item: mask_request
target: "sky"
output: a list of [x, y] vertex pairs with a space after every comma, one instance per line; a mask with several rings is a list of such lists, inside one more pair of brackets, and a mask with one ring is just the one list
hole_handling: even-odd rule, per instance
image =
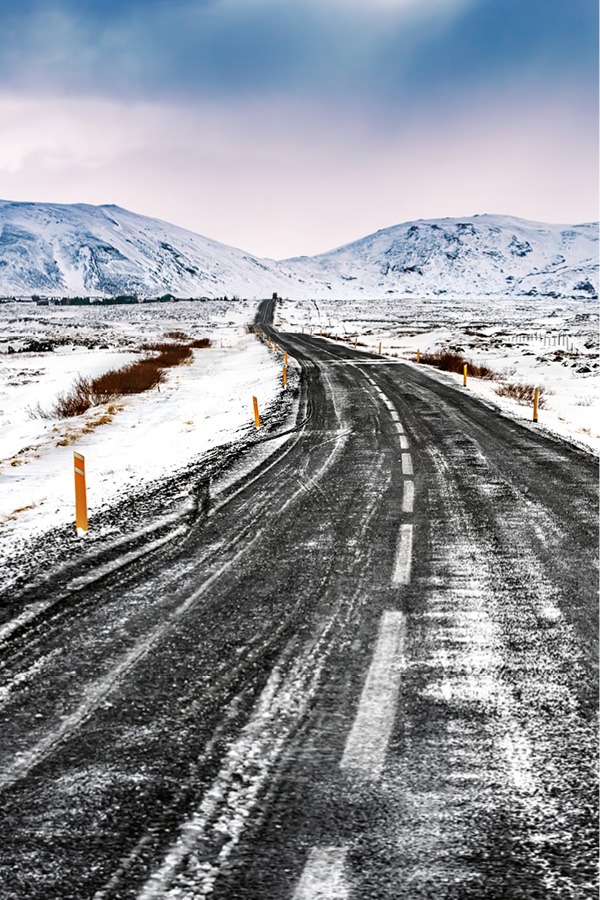
[[598, 219], [597, 0], [0, 0], [0, 198], [26, 201], [112, 203], [171, 222], [261, 256], [280, 258], [325, 251], [384, 227], [412, 219], [499, 212], [547, 222], [574, 223]]

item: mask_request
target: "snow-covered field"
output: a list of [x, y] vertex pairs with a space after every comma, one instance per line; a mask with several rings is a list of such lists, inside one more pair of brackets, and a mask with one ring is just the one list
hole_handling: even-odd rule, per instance
[[[452, 300], [437, 298], [406, 299], [289, 301], [278, 307], [278, 325], [282, 330], [324, 332], [353, 342], [355, 335], [364, 349], [377, 352], [381, 341], [383, 354], [415, 361], [417, 348], [423, 353], [451, 348], [477, 364], [484, 364], [498, 373], [499, 381], [469, 378], [468, 389], [516, 418], [532, 420], [532, 409], [497, 394], [495, 389], [508, 382], [530, 384], [544, 388], [544, 405], [539, 414], [539, 426], [596, 452], [600, 451], [600, 419], [598, 309], [596, 301], [507, 298]], [[426, 367], [431, 376], [454, 382], [461, 387], [463, 377]]]
[[[280, 395], [281, 365], [246, 328], [256, 312], [256, 303], [187, 303], [100, 307], [42, 308], [30, 303], [0, 303], [0, 553], [49, 528], [73, 521], [73, 450], [85, 454], [90, 514], [124, 496], [129, 490], [184, 467], [188, 461], [253, 429], [252, 395], [257, 395], [264, 414]], [[194, 350], [194, 362], [167, 370], [166, 382], [157, 390], [120, 399], [69, 419], [41, 418], [35, 409], [50, 410], [59, 393], [67, 391], [78, 375], [94, 375], [122, 365], [139, 356], [141, 343], [160, 340], [177, 331], [192, 339], [210, 337], [214, 345], [208, 349]], [[54, 343], [53, 351], [21, 352], [31, 340]]]
[[[73, 450], [85, 454], [90, 516], [148, 483], [180, 470], [206, 452], [253, 432], [252, 395], [258, 396], [263, 413], [279, 401], [281, 386], [281, 363], [246, 329], [257, 311], [255, 302], [208, 302], [96, 307], [38, 307], [31, 303], [0, 303], [0, 552], [6, 552], [44, 531], [73, 522]], [[468, 389], [517, 418], [531, 419], [531, 409], [495, 393], [503, 381], [524, 382], [545, 388], [545, 405], [540, 411], [540, 426], [595, 451], [600, 451], [600, 402], [598, 394], [598, 316], [595, 302], [522, 299], [449, 301], [436, 298], [428, 300], [358, 300], [285, 301], [276, 308], [281, 330], [325, 332], [350, 340], [357, 336], [363, 348], [376, 351], [381, 340], [385, 355], [414, 361], [416, 353], [451, 347], [477, 363], [484, 363], [499, 373], [499, 381], [470, 378]], [[213, 347], [194, 351], [194, 362], [168, 370], [166, 382], [158, 390], [118, 400], [71, 419], [41, 418], [38, 410], [49, 412], [59, 394], [68, 390], [78, 375], [95, 375], [136, 359], [144, 342], [161, 340], [176, 332], [191, 339], [210, 337]], [[462, 377], [426, 367], [431, 377], [462, 384]], [[39, 349], [50, 342], [54, 349]]]

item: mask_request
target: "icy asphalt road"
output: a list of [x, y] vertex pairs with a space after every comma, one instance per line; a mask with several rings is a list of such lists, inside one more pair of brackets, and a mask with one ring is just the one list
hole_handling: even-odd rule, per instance
[[[595, 459], [511, 421], [411, 366], [381, 361], [306, 335], [276, 336], [304, 366], [298, 427], [277, 454], [182, 535], [93, 583], [81, 583], [0, 645], [0, 790], [3, 820], [0, 853], [0, 898], [13, 898], [283, 900], [582, 898], [596, 896], [595, 667], [597, 564], [597, 473]], [[273, 303], [263, 303], [260, 314], [267, 332]]]

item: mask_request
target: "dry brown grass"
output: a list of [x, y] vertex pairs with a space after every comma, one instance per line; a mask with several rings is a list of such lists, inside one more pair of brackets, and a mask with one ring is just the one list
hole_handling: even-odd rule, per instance
[[10, 515], [10, 516], [14, 516], [20, 513], [34, 508], [38, 503], [34, 502], [24, 506], [14, 509]]
[[[508, 382], [496, 388], [496, 392], [499, 396], [508, 397], [515, 400], [519, 403], [525, 405], [529, 405], [533, 404], [534, 394], [536, 387], [535, 385], [513, 382]], [[545, 406], [544, 389], [540, 387], [539, 400], [539, 408]]]
[[29, 504], [15, 509], [11, 513], [7, 513], [1, 516], [0, 517], [0, 524], [4, 525], [15, 520], [19, 514], [24, 512], [35, 508], [38, 504], [37, 502], [33, 502]]
[[76, 431], [68, 431], [56, 442], [56, 446], [69, 446], [76, 442], [81, 436], [84, 430], [80, 430]]
[[109, 424], [112, 420], [114, 416], [114, 413], [107, 412], [96, 419], [90, 424], [89, 428], [92, 430], [102, 425]]
[[100, 411], [77, 431], [69, 431], [57, 442], [56, 446], [67, 446], [76, 442], [83, 434], [92, 434], [98, 427], [111, 423], [116, 413], [122, 410], [124, 406], [111, 403], [108, 407]]
[[465, 358], [459, 353], [451, 351], [439, 351], [435, 353], [423, 353], [420, 357], [420, 362], [426, 365], [430, 365], [445, 371], [462, 374], [466, 363], [468, 370], [468, 375], [472, 377], [488, 379], [493, 379], [497, 377], [496, 373], [487, 366], [475, 364], [474, 362]]

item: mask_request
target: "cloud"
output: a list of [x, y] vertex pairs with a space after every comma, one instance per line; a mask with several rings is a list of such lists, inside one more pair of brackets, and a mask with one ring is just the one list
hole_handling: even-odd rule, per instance
[[354, 91], [374, 94], [383, 77], [380, 54], [394, 53], [394, 72], [423, 49], [429, 38], [479, 0], [378, 0], [366, 3], [355, 0], [193, 0], [172, 0], [168, 2], [64, 0], [51, 3], [29, 0], [22, 6], [16, 3], [7, 14], [0, 35], [0, 84], [17, 89], [134, 97], [175, 96], [216, 96], [291, 93], [338, 96]]
[[596, 105], [596, 8], [587, 0], [493, 0], [302, 0], [71, 0], [23, 0], [8, 7], [0, 34], [0, 87], [22, 95], [77, 96], [194, 103], [288, 99], [329, 105], [333, 116], [339, 111], [378, 120], [380, 129], [394, 128], [397, 121], [427, 106], [434, 117], [444, 110], [458, 112], [485, 91], [536, 89], [541, 100], [566, 83], [576, 98], [585, 93], [592, 116]]
[[327, 108], [331, 121], [354, 116], [384, 136], [425, 110], [433, 120], [479, 106], [484, 95], [535, 93], [540, 104], [567, 85], [575, 102], [585, 98], [591, 118], [596, 113], [596, 10], [589, 0], [493, 0], [277, 0], [64, 0], [23, 0], [8, 6], [0, 33], [0, 87], [16, 96], [80, 97], [141, 103], [174, 103], [202, 109], [208, 104], [288, 103], [290, 112], [303, 103]]

